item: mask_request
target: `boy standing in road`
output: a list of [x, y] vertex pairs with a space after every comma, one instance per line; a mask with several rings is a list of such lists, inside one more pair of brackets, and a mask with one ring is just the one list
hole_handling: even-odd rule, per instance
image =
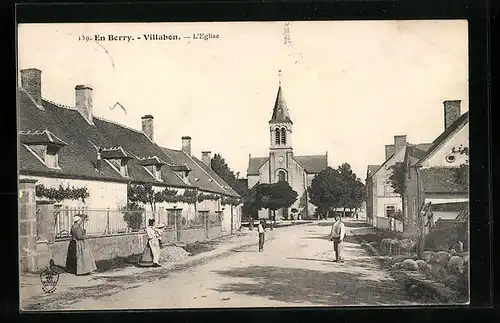
[[258, 226], [259, 242], [259, 252], [263, 251], [264, 240], [265, 232], [264, 225], [264, 221], [262, 220], [261, 219]]
[[335, 221], [332, 227], [331, 233], [330, 236], [330, 240], [333, 241], [334, 250], [336, 254], [336, 257], [335, 262], [344, 262], [343, 255], [343, 242], [345, 235], [345, 226], [339, 214], [335, 214]]

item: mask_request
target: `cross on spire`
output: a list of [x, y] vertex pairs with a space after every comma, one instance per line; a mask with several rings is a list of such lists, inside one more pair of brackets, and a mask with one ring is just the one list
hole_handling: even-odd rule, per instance
[[280, 68], [278, 71], [279, 85], [281, 85], [281, 81], [282, 71]]

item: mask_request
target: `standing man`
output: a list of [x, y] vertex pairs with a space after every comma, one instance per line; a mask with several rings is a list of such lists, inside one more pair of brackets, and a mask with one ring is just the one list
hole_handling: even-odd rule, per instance
[[259, 241], [259, 252], [262, 252], [263, 250], [264, 240], [265, 236], [264, 221], [265, 220], [260, 220], [258, 227]]
[[344, 262], [343, 255], [343, 242], [345, 235], [345, 226], [340, 215], [337, 213], [335, 213], [335, 221], [333, 225], [332, 224], [332, 229], [330, 235], [330, 240], [334, 242], [333, 243], [334, 249], [336, 256], [335, 262]]

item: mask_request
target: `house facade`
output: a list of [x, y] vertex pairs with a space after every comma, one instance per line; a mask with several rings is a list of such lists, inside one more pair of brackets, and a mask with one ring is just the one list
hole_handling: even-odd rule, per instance
[[385, 152], [386, 160], [380, 165], [369, 165], [367, 169], [366, 187], [367, 191], [367, 216], [370, 220], [373, 226], [384, 227], [388, 224], [388, 218], [398, 211], [403, 213], [403, 206], [402, 197], [394, 191], [389, 179], [392, 174], [391, 167], [397, 163], [403, 162], [408, 149], [406, 148], [415, 146], [420, 150], [427, 150], [431, 144], [427, 143], [423, 143], [416, 145], [408, 143], [406, 135], [394, 135], [394, 144], [385, 146]]
[[415, 225], [421, 207], [429, 202], [433, 205], [432, 210], [436, 213], [434, 218], [450, 219], [457, 216], [469, 198], [468, 187], [468, 177], [462, 181], [458, 180], [460, 166], [468, 163], [469, 135], [469, 128], [468, 123], [469, 119], [468, 112], [460, 114], [460, 101], [444, 101], [444, 131], [433, 142], [430, 148], [424, 152], [415, 152], [407, 156], [405, 161], [406, 171], [404, 194], [405, 198], [405, 215], [409, 223]]
[[[117, 210], [128, 205], [128, 189], [130, 185], [148, 183], [157, 191], [168, 189], [176, 191], [179, 196], [189, 191], [218, 197], [216, 199], [193, 203], [158, 203], [154, 215], [160, 222], [167, 221], [161, 214], [178, 215], [186, 223], [197, 218], [200, 212], [207, 212], [220, 216], [223, 231], [230, 231], [232, 226], [237, 229], [241, 221], [241, 206], [234, 202], [241, 197], [212, 171], [202, 160], [192, 156], [190, 149], [191, 138], [186, 136], [182, 138], [180, 150], [167, 149], [158, 145], [154, 140], [154, 119], [152, 115], [142, 116], [142, 130], [137, 130], [94, 116], [92, 100], [93, 88], [86, 85], [76, 85], [75, 90], [75, 107], [61, 105], [43, 98], [41, 90], [42, 72], [37, 69], [26, 69], [21, 71], [21, 85], [18, 89], [19, 163], [19, 177], [36, 179], [38, 186], [48, 190], [63, 187], [86, 188], [90, 196], [84, 199], [67, 199], [56, 201], [55, 208], [59, 209], [72, 208], [82, 208], [98, 210]], [[124, 221], [118, 211], [113, 221]], [[233, 204], [225, 205], [224, 201], [233, 200]], [[149, 206], [145, 205], [147, 211]]]
[[[314, 213], [316, 208], [309, 200], [307, 189], [311, 184], [313, 177], [324, 169], [328, 167], [328, 154], [320, 155], [298, 156], [294, 154], [292, 143], [292, 129], [293, 123], [290, 117], [288, 108], [284, 99], [281, 84], [278, 89], [277, 95], [271, 118], [269, 122], [269, 136], [270, 140], [269, 155], [265, 157], [253, 157], [249, 154], [249, 162], [247, 171], [248, 187], [251, 188], [260, 183], [275, 183], [279, 181], [286, 181], [298, 194], [298, 200], [290, 207], [299, 210], [299, 214], [304, 218], [311, 217]], [[259, 218], [269, 218], [271, 212], [267, 209], [263, 209], [259, 211]], [[277, 220], [281, 216], [285, 215], [289, 212], [288, 208], [277, 211]]]

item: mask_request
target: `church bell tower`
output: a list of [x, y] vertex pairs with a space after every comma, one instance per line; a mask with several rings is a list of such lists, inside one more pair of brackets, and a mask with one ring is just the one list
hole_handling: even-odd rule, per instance
[[289, 169], [291, 164], [291, 159], [293, 155], [291, 135], [292, 133], [292, 123], [289, 113], [283, 94], [281, 83], [280, 81], [272, 116], [269, 122], [270, 136], [270, 151], [269, 155], [270, 159], [270, 182], [274, 183], [281, 180], [287, 181], [290, 185]]

